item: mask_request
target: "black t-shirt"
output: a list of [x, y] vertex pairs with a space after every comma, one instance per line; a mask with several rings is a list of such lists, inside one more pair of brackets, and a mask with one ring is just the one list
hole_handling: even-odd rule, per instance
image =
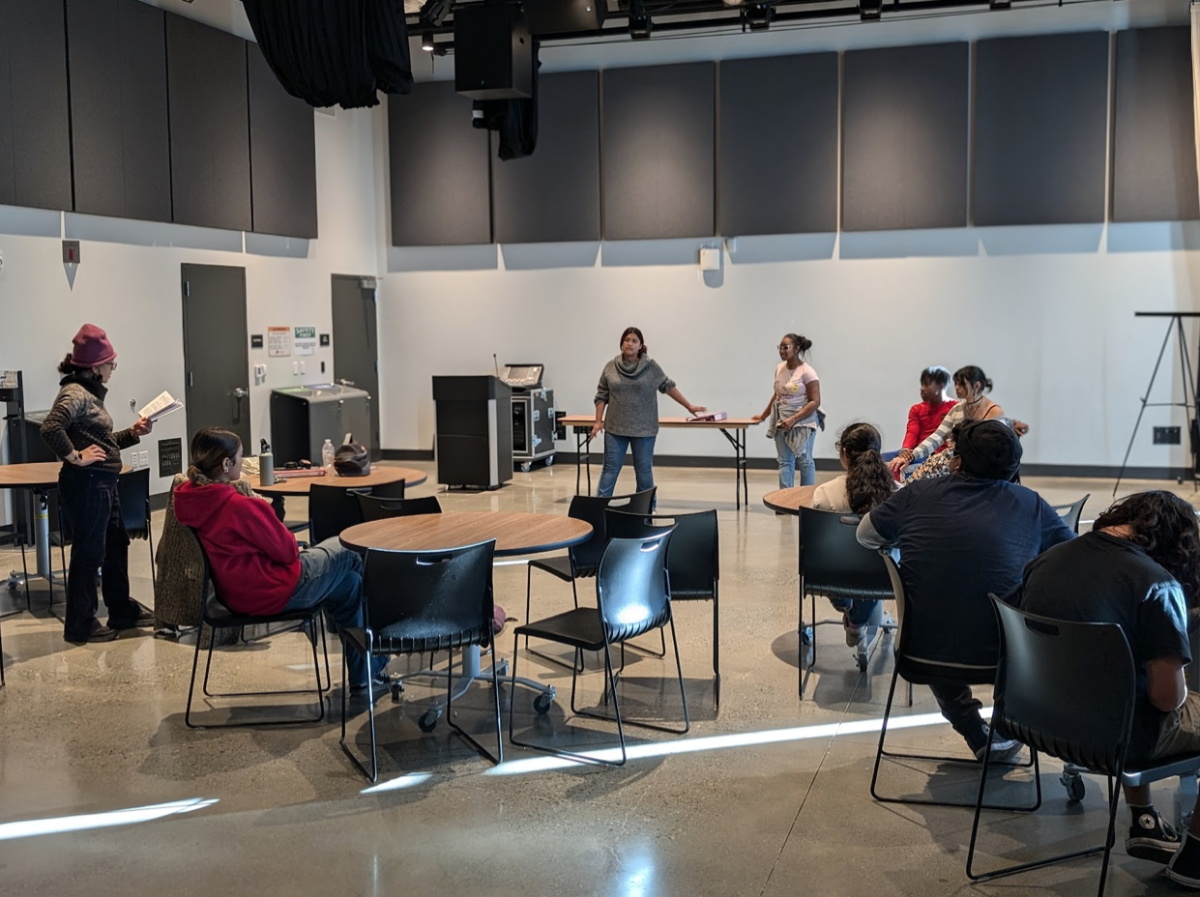
[[1152, 757], [1164, 714], [1148, 703], [1144, 665], [1152, 660], [1176, 657], [1190, 663], [1186, 600], [1177, 581], [1134, 542], [1097, 531], [1049, 551], [1031, 562], [1025, 570], [1019, 606], [1028, 612], [1062, 620], [1118, 623], [1128, 639], [1138, 677], [1131, 753], [1138, 758]]
[[909, 645], [914, 656], [945, 663], [995, 664], [998, 654], [998, 631], [988, 592], [1004, 597], [1018, 589], [1025, 564], [1049, 547], [1074, 538], [1074, 533], [1036, 492], [1017, 484], [984, 479], [958, 473], [942, 478], [911, 483], [869, 513], [870, 524], [882, 539], [899, 546], [901, 575], [914, 617], [920, 619], [920, 646]]

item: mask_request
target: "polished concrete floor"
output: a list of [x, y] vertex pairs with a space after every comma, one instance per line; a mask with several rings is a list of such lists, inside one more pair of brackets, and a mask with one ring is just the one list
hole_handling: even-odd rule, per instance
[[[34, 585], [31, 610], [2, 620], [7, 686], [0, 694], [0, 884], [6, 894], [293, 894], [668, 895], [948, 895], [974, 891], [994, 895], [1095, 893], [1097, 865], [1089, 860], [974, 887], [963, 874], [972, 814], [968, 811], [875, 803], [867, 789], [892, 666], [886, 641], [861, 676], [837, 626], [819, 629], [820, 660], [804, 701], [797, 698], [796, 521], [765, 509], [760, 496], [774, 488], [774, 473], [750, 472], [751, 507], [734, 510], [731, 470], [658, 469], [660, 513], [716, 507], [720, 517], [722, 690], [717, 708], [711, 676], [711, 605], [679, 604], [676, 615], [692, 728], [685, 737], [634, 730], [635, 757], [622, 770], [555, 762], [505, 744], [505, 764], [494, 768], [453, 735], [444, 721], [428, 734], [416, 724], [435, 692], [411, 682], [401, 703], [379, 699], [380, 785], [372, 790], [338, 748], [338, 684], [330, 722], [307, 727], [188, 730], [183, 719], [194, 646], [138, 632], [101, 646], [64, 644], [43, 584]], [[1035, 815], [988, 813], [983, 830], [983, 863], [1100, 841], [1104, 823], [1103, 780], [1089, 779], [1083, 804], [1068, 804], [1053, 761], [1043, 765], [1044, 805]], [[517, 729], [564, 746], [606, 747], [613, 741], [610, 727], [570, 716], [568, 672], [521, 652], [519, 672], [557, 686], [560, 698], [545, 718], [534, 715], [530, 689], [502, 687], [505, 706], [515, 700]], [[303, 684], [309, 655], [304, 637], [294, 633], [217, 653], [214, 687]], [[526, 510], [564, 514], [575, 487], [575, 469], [562, 466], [519, 474], [497, 493], [440, 495], [445, 510]], [[682, 713], [672, 664], [642, 652], [628, 652], [624, 712], [675, 721]], [[886, 764], [880, 785], [890, 793], [973, 799], [977, 775], [961, 765]], [[940, 719], [928, 690], [917, 688], [914, 707], [897, 710], [913, 726], [896, 732], [896, 743], [966, 755], [964, 745]], [[1127, 858], [1118, 841], [1108, 895], [1173, 892], [1156, 865]], [[1092, 493], [1088, 519], [1108, 503], [1112, 481], [1049, 480], [1028, 482], [1055, 503]], [[524, 617], [525, 566], [496, 568], [497, 598], [513, 616]], [[569, 607], [570, 587], [548, 576], [534, 574], [534, 617]], [[491, 693], [478, 685], [455, 710], [459, 723], [486, 736]], [[148, 545], [136, 541], [130, 551], [136, 598], [152, 604]], [[1023, 771], [994, 779], [997, 797], [1024, 801], [1034, 787]], [[594, 662], [581, 682], [581, 703], [595, 707], [602, 696]], [[258, 711], [226, 701], [202, 708], [216, 717], [254, 718]], [[352, 704], [351, 737], [365, 748], [366, 702]], [[1157, 791], [1161, 808], [1177, 814], [1171, 786]], [[2, 570], [20, 567], [19, 554], [0, 550]], [[499, 638], [500, 656], [510, 658], [514, 641], [508, 631]], [[3, 606], [24, 608], [24, 595], [3, 594]], [[1122, 492], [1165, 484], [1128, 482]], [[294, 502], [288, 517], [303, 518], [303, 502]], [[426, 483], [412, 494], [433, 494], [438, 488]]]

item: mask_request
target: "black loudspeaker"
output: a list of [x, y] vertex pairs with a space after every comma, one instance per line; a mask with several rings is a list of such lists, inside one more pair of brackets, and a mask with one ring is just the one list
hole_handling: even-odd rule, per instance
[[607, 0], [524, 0], [524, 9], [531, 33], [536, 36], [598, 30], [604, 25], [607, 9]]
[[533, 96], [533, 42], [527, 23], [519, 8], [505, 4], [456, 8], [454, 16], [455, 88], [458, 93], [476, 100], [511, 99], [527, 99]]

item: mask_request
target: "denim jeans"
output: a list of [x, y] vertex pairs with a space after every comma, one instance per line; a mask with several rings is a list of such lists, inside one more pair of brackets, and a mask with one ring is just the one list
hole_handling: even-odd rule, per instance
[[[361, 628], [363, 624], [362, 597], [362, 578], [363, 564], [361, 556], [343, 547], [335, 536], [300, 552], [301, 575], [295, 589], [284, 610], [298, 610], [320, 605], [324, 613], [333, 620], [338, 628]], [[351, 686], [361, 686], [367, 683], [367, 666], [363, 657], [352, 650], [347, 657]], [[388, 657], [373, 658], [372, 675], [378, 674], [386, 665]]]
[[141, 610], [131, 598], [128, 574], [128, 548], [130, 541], [123, 525], [117, 487], [118, 471], [64, 465], [59, 475], [59, 498], [72, 538], [68, 575], [64, 634], [67, 639], [84, 640], [91, 634], [98, 608], [98, 597], [95, 575], [97, 568], [101, 568], [102, 592], [110, 625], [133, 624]]
[[652, 464], [656, 436], [642, 437], [631, 437], [612, 434], [606, 431], [604, 464], [597, 490], [597, 496], [612, 496], [622, 467], [627, 449], [632, 449], [637, 492], [646, 491], [654, 486]]
[[880, 602], [876, 600], [860, 600], [830, 599], [831, 605], [837, 610], [846, 614], [848, 622], [855, 626], [865, 625], [870, 619]]
[[790, 488], [795, 485], [794, 480], [795, 469], [799, 469], [801, 476], [800, 485], [813, 485], [815, 481], [815, 466], [813, 452], [816, 430], [810, 427], [803, 427], [806, 434], [799, 453], [794, 453], [785, 438], [786, 431], [777, 429], [774, 437], [776, 445], [779, 469], [779, 488]]

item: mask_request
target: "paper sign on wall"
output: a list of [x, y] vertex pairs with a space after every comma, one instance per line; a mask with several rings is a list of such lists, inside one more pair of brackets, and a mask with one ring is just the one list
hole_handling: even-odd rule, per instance
[[313, 326], [294, 326], [294, 354], [298, 356], [308, 356], [315, 355], [317, 346], [317, 328]]
[[273, 327], [268, 327], [268, 351], [269, 357], [283, 357], [292, 355], [291, 337], [292, 332], [290, 327]]

